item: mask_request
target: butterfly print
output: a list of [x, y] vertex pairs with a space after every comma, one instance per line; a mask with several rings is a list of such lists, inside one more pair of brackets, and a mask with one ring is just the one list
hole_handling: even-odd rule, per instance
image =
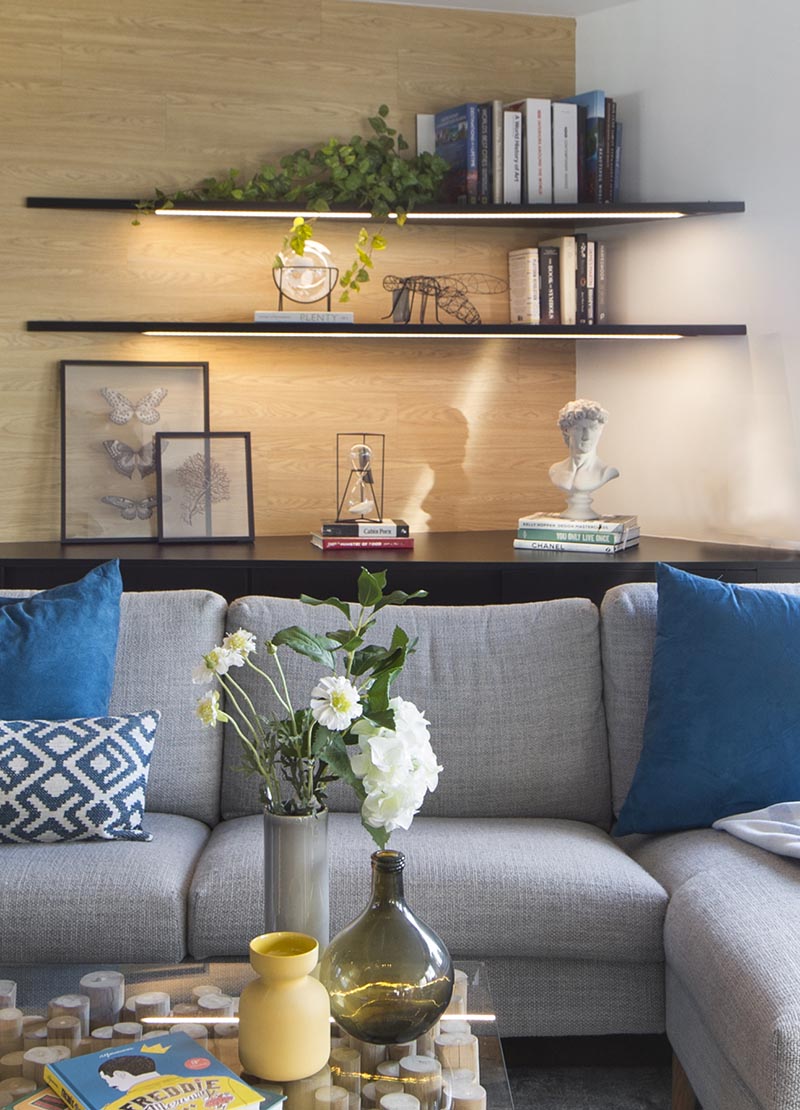
[[157, 496], [149, 496], [139, 500], [132, 499], [125, 497], [109, 495], [102, 497], [101, 501], [118, 509], [122, 517], [127, 520], [133, 520], [137, 517], [142, 520], [151, 518], [158, 501]]
[[134, 404], [122, 393], [108, 387], [102, 387], [99, 391], [110, 407], [109, 420], [118, 425], [126, 424], [134, 417], [148, 425], [158, 422], [160, 417], [157, 407], [167, 395], [168, 391], [161, 387], [154, 389]]
[[116, 470], [121, 474], [131, 479], [137, 468], [142, 479], [156, 471], [155, 456], [155, 445], [154, 441], [144, 445], [137, 450], [117, 439], [103, 440], [103, 445], [109, 456]]

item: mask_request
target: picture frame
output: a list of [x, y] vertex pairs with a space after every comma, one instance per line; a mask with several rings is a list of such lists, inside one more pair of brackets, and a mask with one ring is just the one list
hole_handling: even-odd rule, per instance
[[62, 544], [152, 542], [157, 539], [157, 485], [155, 455], [155, 430], [207, 432], [209, 427], [208, 362], [85, 360], [62, 360], [59, 365], [61, 397], [61, 540]]
[[242, 431], [198, 432], [181, 431], [157, 433], [155, 439], [158, 541], [162, 543], [254, 542], [254, 520], [251, 445], [251, 433]]

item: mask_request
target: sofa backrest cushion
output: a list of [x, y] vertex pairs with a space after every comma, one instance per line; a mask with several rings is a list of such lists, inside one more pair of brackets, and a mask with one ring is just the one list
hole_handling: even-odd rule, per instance
[[[426, 798], [422, 812], [427, 816], [509, 816], [573, 818], [607, 827], [610, 819], [609, 768], [602, 703], [597, 608], [585, 598], [536, 603], [472, 607], [411, 606], [384, 609], [367, 642], [387, 645], [397, 623], [420, 642], [391, 691], [413, 701], [429, 720], [432, 746], [443, 769], [436, 792]], [[295, 600], [249, 596], [230, 605], [228, 631], [243, 627], [255, 633], [258, 645], [283, 627], [297, 624], [319, 633], [341, 627], [341, 617], [330, 607], [311, 608]], [[224, 818], [257, 812], [260, 808], [257, 779], [241, 775], [240, 740], [227, 725], [222, 800]], [[310, 661], [282, 648], [281, 656], [295, 707], [307, 704], [311, 688], [323, 672]], [[244, 669], [235, 673], [263, 712], [271, 705], [264, 684]], [[331, 809], [357, 809], [355, 795], [342, 784], [335, 784], [329, 795]], [[254, 660], [269, 666], [262, 648]]]
[[[608, 733], [612, 796], [614, 815], [618, 816], [629, 791], [641, 752], [644, 727], [647, 713], [651, 668], [656, 634], [657, 592], [655, 583], [634, 583], [611, 588], [605, 595], [601, 607], [601, 645], [604, 695]], [[748, 589], [776, 590], [796, 595], [800, 594], [800, 584], [770, 584], [747, 584]]]
[[[192, 670], [209, 650], [222, 641], [227, 603], [219, 594], [203, 590], [122, 593], [119, 635], [109, 713], [118, 716], [151, 709], [160, 710], [161, 717], [151, 761], [146, 800], [146, 810], [189, 816], [212, 825], [219, 820], [223, 736], [221, 730], [204, 727], [193, 712], [202, 690], [191, 683]], [[27, 597], [36, 591], [3, 589], [3, 596]]]

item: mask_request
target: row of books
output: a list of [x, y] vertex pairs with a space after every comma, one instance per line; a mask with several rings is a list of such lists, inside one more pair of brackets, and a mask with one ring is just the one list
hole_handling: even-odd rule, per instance
[[576, 520], [541, 512], [536, 512], [519, 519], [517, 533], [512, 546], [524, 550], [556, 551], [612, 554], [637, 545], [639, 541], [640, 530], [637, 515], [605, 515], [592, 520]]
[[445, 202], [476, 204], [521, 204], [603, 203], [619, 199], [622, 125], [616, 118], [616, 101], [601, 90], [592, 91], [559, 100], [531, 96], [506, 104], [497, 99], [485, 102], [469, 102], [434, 113], [417, 114], [417, 151], [440, 154], [450, 166], [443, 185], [442, 198]]
[[330, 520], [322, 521], [320, 531], [311, 533], [311, 543], [323, 550], [348, 550], [391, 549], [410, 550], [414, 548], [414, 538], [410, 533], [409, 525], [405, 520], [385, 518], [381, 521], [350, 521]]
[[583, 232], [541, 241], [536, 247], [516, 249], [508, 253], [510, 323], [530, 324], [596, 325], [608, 323], [606, 267], [606, 244], [591, 239]]

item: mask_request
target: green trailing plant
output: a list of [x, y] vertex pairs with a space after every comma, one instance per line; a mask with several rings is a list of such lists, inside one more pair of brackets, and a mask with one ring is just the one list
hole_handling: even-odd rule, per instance
[[[170, 193], [155, 189], [155, 198], [137, 203], [143, 213], [188, 202], [227, 201], [233, 203], [263, 202], [289, 205], [298, 204], [312, 211], [323, 212], [340, 205], [369, 212], [384, 225], [393, 212], [400, 227], [413, 207], [436, 200], [448, 166], [442, 157], [428, 153], [402, 157], [410, 145], [387, 121], [389, 109], [384, 103], [368, 121], [372, 133], [366, 138], [356, 134], [347, 143], [333, 138], [312, 150], [302, 148], [283, 156], [277, 164], [265, 164], [249, 178], [243, 177], [240, 171], [233, 168], [221, 179], [207, 178], [195, 187]], [[340, 274], [341, 300], [346, 301], [368, 281], [374, 253], [387, 247], [383, 231], [360, 228], [356, 238], [353, 258]], [[283, 243], [283, 249], [303, 256], [306, 244], [314, 235], [313, 218], [296, 217]], [[273, 265], [284, 265], [279, 253]]]

